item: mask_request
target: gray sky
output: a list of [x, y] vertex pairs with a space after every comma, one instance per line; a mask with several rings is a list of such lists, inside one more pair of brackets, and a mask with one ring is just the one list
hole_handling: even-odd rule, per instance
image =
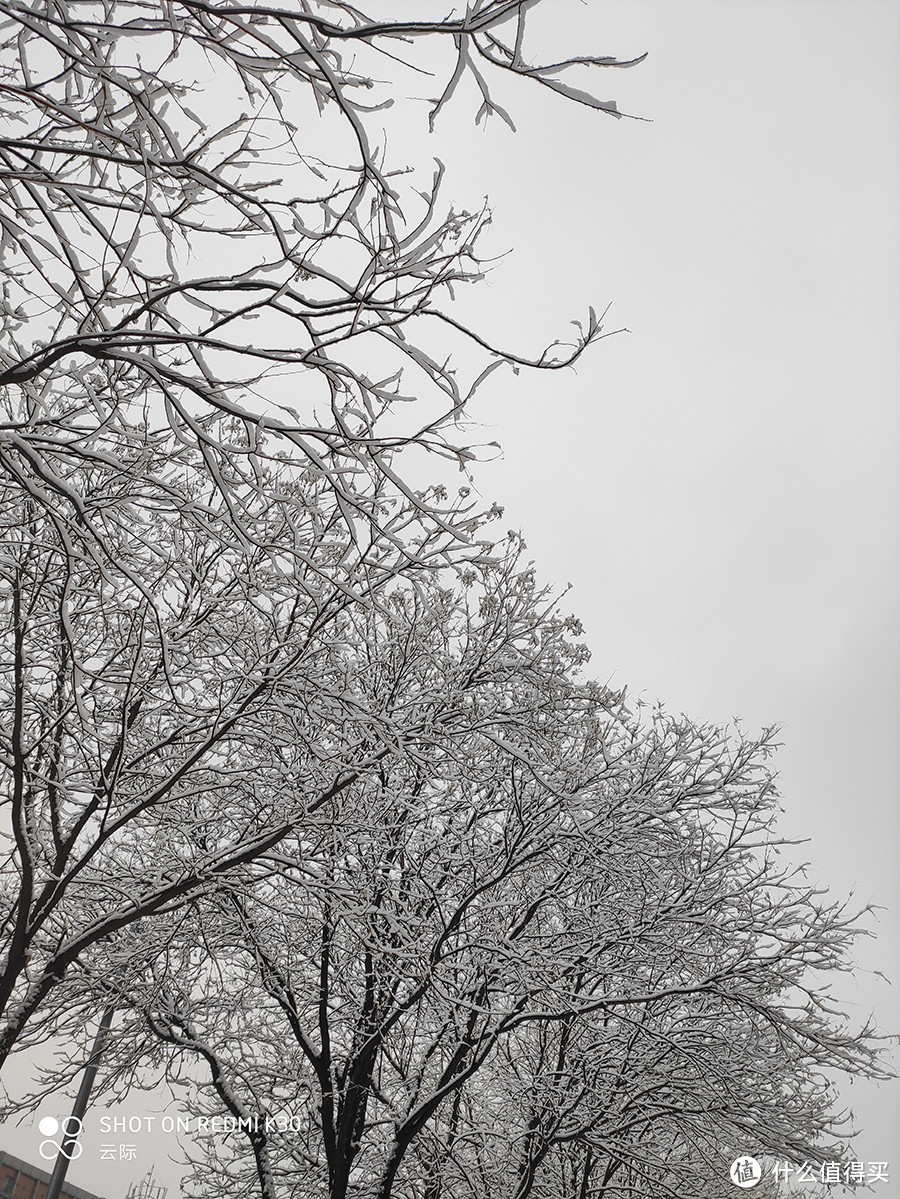
[[[506, 503], [508, 523], [522, 528], [545, 580], [574, 585], [565, 602], [585, 623], [596, 674], [699, 719], [783, 726], [780, 766], [785, 835], [810, 838], [795, 854], [836, 894], [883, 906], [873, 938], [859, 944], [860, 970], [838, 987], [861, 1021], [872, 1007], [885, 1031], [900, 1031], [900, 871], [896, 738], [900, 720], [898, 589], [900, 574], [900, 6], [875, 0], [623, 1], [584, 8], [561, 4], [583, 30], [579, 50], [650, 58], [632, 71], [610, 73], [603, 92], [654, 123], [614, 122], [558, 104], [514, 105], [519, 139], [494, 131], [469, 165], [495, 203], [495, 243], [517, 248], [492, 276], [488, 312], [506, 343], [519, 347], [565, 333], [565, 321], [612, 302], [607, 327], [632, 330], [603, 343], [573, 371], [496, 386], [480, 408], [506, 455], [478, 477], [486, 496]], [[855, 1084], [843, 1092], [862, 1129], [858, 1157], [894, 1161], [890, 1193], [900, 1196], [900, 1087]], [[871, 974], [878, 969], [894, 981], [892, 989]]]
[[[872, 1007], [883, 1029], [900, 1031], [900, 899], [896, 745], [900, 700], [898, 653], [900, 382], [900, 6], [887, 0], [611, 0], [589, 5], [555, 0], [539, 40], [566, 52], [651, 56], [641, 67], [604, 76], [602, 92], [653, 123], [618, 122], [512, 84], [501, 94], [520, 128], [515, 137], [498, 120], [484, 134], [465, 125], [478, 103], [466, 95], [429, 142], [423, 128], [405, 127], [411, 154], [440, 155], [448, 164], [448, 196], [472, 209], [487, 192], [496, 212], [490, 247], [514, 250], [460, 305], [508, 347], [525, 353], [567, 332], [567, 321], [613, 303], [606, 327], [632, 330], [604, 342], [573, 371], [533, 376], [494, 375], [472, 409], [486, 440], [500, 440], [506, 455], [475, 476], [486, 498], [506, 504], [506, 526], [521, 527], [545, 580], [574, 586], [564, 604], [583, 619], [596, 674], [696, 719], [782, 725], [781, 777], [785, 835], [811, 838], [796, 854], [835, 892], [884, 907], [874, 938], [859, 944], [860, 969], [839, 990], [861, 1021]], [[862, 1129], [857, 1157], [892, 1161], [892, 1184], [875, 1188], [883, 1199], [900, 1195], [900, 1088], [856, 1085], [843, 1092]], [[144, 1153], [133, 1170], [72, 1168], [71, 1180], [117, 1198], [122, 1179], [143, 1174], [151, 1163]], [[0, 1146], [37, 1161], [37, 1133], [1, 1129]]]

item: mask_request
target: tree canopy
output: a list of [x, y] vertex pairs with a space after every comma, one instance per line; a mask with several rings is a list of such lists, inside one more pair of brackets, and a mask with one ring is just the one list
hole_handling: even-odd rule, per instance
[[[10, 133], [0, 139], [4, 186], [0, 207], [4, 264], [0, 385], [7, 384], [3, 452], [22, 455], [44, 481], [59, 457], [95, 455], [92, 435], [99, 429], [129, 444], [135, 426], [166, 424], [179, 442], [197, 446], [238, 530], [242, 515], [229, 496], [235, 470], [252, 486], [256, 462], [284, 452], [327, 477], [347, 522], [381, 523], [384, 486], [427, 507], [430, 529], [442, 524], [454, 545], [467, 537], [455, 514], [416, 496], [395, 467], [395, 454], [409, 442], [465, 464], [471, 455], [453, 431], [477, 382], [503, 362], [552, 368], [573, 362], [602, 331], [593, 311], [572, 346], [554, 346], [531, 358], [494, 347], [452, 316], [452, 289], [481, 278], [476, 241], [490, 214], [444, 205], [439, 162], [428, 187], [406, 162], [391, 163], [376, 113], [395, 101], [396, 80], [379, 81], [384, 70], [430, 80], [430, 60], [421, 53], [434, 41], [454, 46], [455, 66], [431, 108], [432, 121], [467, 76], [479, 85], [482, 115], [504, 111], [490, 99], [489, 77], [509, 72], [613, 114], [616, 106], [566, 82], [571, 74], [632, 64], [583, 56], [543, 66], [525, 61], [525, 20], [534, 2], [487, 0], [457, 20], [370, 19], [350, 4], [220, 4], [69, 0], [60, 4], [8, 3], [0, 29], [6, 73], [0, 82]], [[447, 334], [478, 349], [483, 360], [466, 384], [446, 358]], [[235, 418], [225, 442], [216, 416]], [[405, 536], [402, 551], [414, 554], [414, 537]]]
[[608, 116], [621, 114], [596, 91], [598, 74], [641, 61], [582, 55], [544, 63], [530, 44], [525, 21], [541, 0], [477, 0], [460, 16], [367, 15], [345, 2], [207, 4], [189, 0], [13, 0], [0, 16], [2, 62], [0, 384], [0, 830], [7, 845], [0, 863], [0, 1060], [53, 1034], [80, 1043], [99, 1005], [116, 1009], [101, 1080], [110, 1096], [164, 1074], [195, 1111], [229, 1116], [234, 1135], [194, 1163], [198, 1194], [341, 1199], [569, 1199], [719, 1195], [728, 1163], [741, 1151], [796, 1161], [841, 1156], [829, 1071], [880, 1074], [875, 1033], [850, 1026], [820, 981], [845, 968], [860, 917], [811, 889], [781, 851], [769, 732], [755, 738], [648, 711], [587, 677], [579, 626], [537, 582], [517, 535], [501, 536], [468, 487], [411, 483], [410, 448], [469, 472], [464, 416], [477, 389], [497, 367], [567, 367], [605, 333], [592, 309], [571, 344], [508, 350], [454, 315], [454, 289], [482, 278], [477, 240], [491, 214], [444, 204], [442, 167], [393, 161], [377, 115], [415, 78], [427, 81], [429, 124], [473, 86], [479, 119], [513, 120], [494, 93], [508, 74]]

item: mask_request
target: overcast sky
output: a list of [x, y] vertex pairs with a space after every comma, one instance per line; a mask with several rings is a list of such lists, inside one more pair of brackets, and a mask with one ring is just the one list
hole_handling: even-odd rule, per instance
[[[489, 246], [512, 251], [463, 305], [509, 348], [525, 353], [567, 333], [567, 321], [611, 304], [607, 327], [631, 330], [600, 344], [574, 371], [530, 377], [495, 374], [473, 408], [486, 440], [500, 440], [505, 455], [475, 476], [485, 498], [506, 504], [508, 526], [521, 528], [545, 581], [573, 585], [564, 605], [583, 619], [596, 675], [699, 720], [782, 725], [783, 832], [810, 840], [795, 852], [833, 892], [883, 907], [873, 938], [859, 946], [860, 970], [839, 989], [860, 1022], [871, 1008], [886, 1031], [900, 1031], [900, 882], [896, 735], [899, 726], [900, 441], [900, 5], [884, 0], [552, 0], [533, 12], [539, 41], [552, 53], [650, 54], [641, 67], [605, 75], [600, 90], [646, 122], [614, 120], [511, 83], [499, 94], [517, 121], [515, 137], [498, 121], [483, 133], [466, 123], [478, 101], [465, 96], [428, 143], [423, 105], [407, 135], [412, 153], [439, 154], [448, 165], [448, 196], [471, 208], [488, 192], [496, 215]], [[899, 1088], [856, 1085], [843, 1092], [862, 1129], [857, 1157], [892, 1161], [892, 1183], [877, 1194], [900, 1196]], [[121, 1173], [75, 1166], [70, 1179], [118, 1199]], [[37, 1161], [37, 1132], [3, 1129], [0, 1146]], [[894, 980], [893, 990], [873, 975], [878, 969]]]
[[[501, 499], [547, 581], [574, 584], [565, 602], [584, 620], [596, 674], [696, 719], [782, 725], [783, 832], [810, 840], [794, 852], [836, 893], [885, 907], [857, 956], [863, 969], [838, 985], [860, 1020], [872, 1009], [886, 1031], [900, 1031], [900, 806], [898, 802], [900, 485], [900, 6], [878, 0], [625, 0], [582, 7], [559, 3], [579, 21], [580, 47], [627, 58], [648, 50], [646, 63], [608, 76], [604, 92], [652, 123], [618, 122], [521, 95], [518, 138], [490, 135], [490, 151], [468, 159], [495, 203], [495, 242], [516, 248], [491, 276], [489, 317], [515, 346], [564, 333], [566, 320], [612, 303], [607, 326], [631, 331], [604, 342], [573, 371], [494, 387], [486, 408], [505, 459], [479, 475], [486, 497]], [[894, 1160], [890, 1194], [900, 1195], [900, 1088], [855, 1084], [843, 1092], [858, 1117], [860, 1159]]]

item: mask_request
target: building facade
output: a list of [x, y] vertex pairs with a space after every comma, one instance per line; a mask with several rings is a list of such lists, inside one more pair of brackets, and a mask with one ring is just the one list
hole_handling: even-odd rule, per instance
[[[0, 1199], [45, 1199], [51, 1177], [50, 1173], [23, 1161], [4, 1151], [0, 1151]], [[64, 1184], [60, 1199], [103, 1199], [103, 1198], [74, 1185]]]

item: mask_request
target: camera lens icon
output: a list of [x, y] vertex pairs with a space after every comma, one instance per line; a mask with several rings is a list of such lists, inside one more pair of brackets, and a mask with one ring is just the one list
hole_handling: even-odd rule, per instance
[[[43, 1139], [39, 1146], [39, 1154], [43, 1160], [49, 1161], [60, 1155], [74, 1161], [82, 1155], [83, 1147], [78, 1139], [83, 1129], [83, 1122], [78, 1117], [68, 1116], [60, 1120], [51, 1116], [45, 1116], [38, 1122], [38, 1129]], [[58, 1134], [62, 1134], [62, 1140], [58, 1142], [53, 1139]]]

